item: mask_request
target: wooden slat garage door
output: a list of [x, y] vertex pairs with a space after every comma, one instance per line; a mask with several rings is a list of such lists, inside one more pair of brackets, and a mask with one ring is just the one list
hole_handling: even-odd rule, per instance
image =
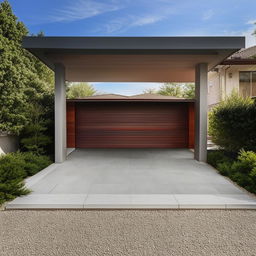
[[77, 148], [184, 148], [188, 147], [188, 105], [185, 103], [160, 103], [144, 102], [140, 103], [130, 102], [90, 102], [76, 103], [76, 136], [75, 140]]

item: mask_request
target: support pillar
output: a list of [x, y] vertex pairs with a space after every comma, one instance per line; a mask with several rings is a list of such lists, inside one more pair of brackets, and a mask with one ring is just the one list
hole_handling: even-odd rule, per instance
[[66, 96], [65, 75], [65, 67], [61, 64], [55, 64], [55, 162], [58, 163], [62, 163], [66, 158]]
[[206, 162], [207, 160], [207, 112], [208, 108], [207, 103], [207, 95], [208, 89], [207, 85], [208, 65], [207, 63], [201, 63], [196, 66], [195, 75], [195, 100], [196, 98], [195, 107], [195, 142], [194, 155], [195, 159], [201, 162]]

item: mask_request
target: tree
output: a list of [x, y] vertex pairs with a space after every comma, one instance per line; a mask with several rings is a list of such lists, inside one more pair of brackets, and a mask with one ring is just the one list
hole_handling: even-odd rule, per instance
[[22, 75], [23, 72], [26, 68], [26, 64], [27, 60], [25, 59], [20, 45], [23, 36], [27, 35], [28, 32], [23, 23], [17, 22], [17, 18], [12, 13], [11, 7], [7, 1], [5, 1], [0, 4], [0, 77], [0, 130], [6, 132], [18, 133], [22, 129], [26, 122], [26, 119], [24, 115], [25, 101], [26, 96], [24, 93], [26, 80], [26, 76]]
[[[31, 121], [30, 116], [26, 111], [28, 110], [30, 105], [41, 100], [46, 92], [48, 94], [53, 92], [53, 72], [49, 69], [35, 57], [27, 51], [21, 47], [22, 37], [27, 35], [28, 31], [23, 23], [17, 20], [17, 17], [12, 12], [10, 4], [6, 0], [0, 4], [0, 132], [6, 132], [18, 135], [27, 124]], [[41, 32], [38, 36], [42, 36]]]
[[165, 84], [161, 86], [158, 92], [158, 94], [167, 96], [182, 97], [182, 89], [180, 85], [176, 83], [165, 83]]
[[143, 93], [146, 94], [158, 94], [158, 91], [156, 89], [152, 88], [148, 88], [144, 90]]
[[26, 150], [33, 152], [38, 155], [46, 153], [45, 147], [51, 143], [51, 137], [47, 135], [45, 135], [45, 131], [47, 130], [47, 124], [48, 120], [44, 118], [43, 119], [44, 111], [44, 110], [40, 104], [36, 103], [31, 106], [30, 107], [29, 111], [31, 120], [28, 125], [26, 125], [22, 132], [20, 143], [22, 147]]
[[193, 83], [189, 83], [184, 85], [183, 86], [183, 97], [186, 98], [195, 98], [195, 84]]
[[144, 90], [144, 93], [157, 94], [168, 96], [178, 97], [187, 98], [195, 98], [195, 85], [192, 83], [187, 83], [183, 84], [177, 83], [166, 83], [162, 85], [159, 90], [153, 89], [151, 88]]
[[81, 98], [89, 96], [95, 95], [97, 91], [95, 90], [93, 86], [88, 83], [82, 82], [78, 83], [69, 83], [67, 87], [67, 98], [72, 99], [77, 98]]
[[42, 107], [42, 106], [37, 103], [36, 103], [32, 106], [34, 107], [30, 106], [29, 110], [31, 117], [31, 123], [30, 121], [28, 125], [26, 125], [22, 132], [22, 134], [20, 142], [21, 146], [26, 150], [33, 152], [38, 155], [46, 153], [45, 148], [46, 146], [51, 143], [51, 139], [50, 136], [45, 135], [45, 131], [47, 130], [47, 120], [43, 118], [44, 111]]

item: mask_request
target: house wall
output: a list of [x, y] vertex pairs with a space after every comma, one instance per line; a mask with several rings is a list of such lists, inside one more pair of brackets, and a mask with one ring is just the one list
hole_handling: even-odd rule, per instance
[[220, 79], [221, 77], [219, 73], [217, 72], [209, 72], [208, 77], [208, 106], [213, 106], [221, 101], [221, 86]]
[[208, 77], [208, 104], [209, 108], [210, 108], [216, 104], [217, 104], [223, 99], [224, 99], [229, 96], [233, 92], [231, 91], [235, 91], [239, 92], [239, 71], [256, 71], [256, 65], [235, 65], [231, 66], [224, 66], [218, 69], [218, 71], [213, 71], [209, 72]]
[[0, 155], [2, 154], [6, 154], [12, 152], [14, 152], [18, 150], [18, 138], [15, 136], [3, 134], [0, 134]]

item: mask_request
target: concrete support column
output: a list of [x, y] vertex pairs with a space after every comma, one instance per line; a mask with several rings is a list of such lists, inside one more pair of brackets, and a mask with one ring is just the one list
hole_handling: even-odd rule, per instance
[[201, 63], [196, 66], [195, 77], [195, 96], [196, 100], [195, 107], [195, 150], [194, 148], [195, 155], [195, 159], [201, 162], [206, 162], [207, 160], [207, 108], [208, 110], [207, 101], [207, 94], [208, 90], [207, 86], [208, 64], [206, 63]]
[[58, 163], [65, 161], [66, 157], [66, 96], [65, 75], [65, 67], [61, 64], [55, 64], [55, 162]]

